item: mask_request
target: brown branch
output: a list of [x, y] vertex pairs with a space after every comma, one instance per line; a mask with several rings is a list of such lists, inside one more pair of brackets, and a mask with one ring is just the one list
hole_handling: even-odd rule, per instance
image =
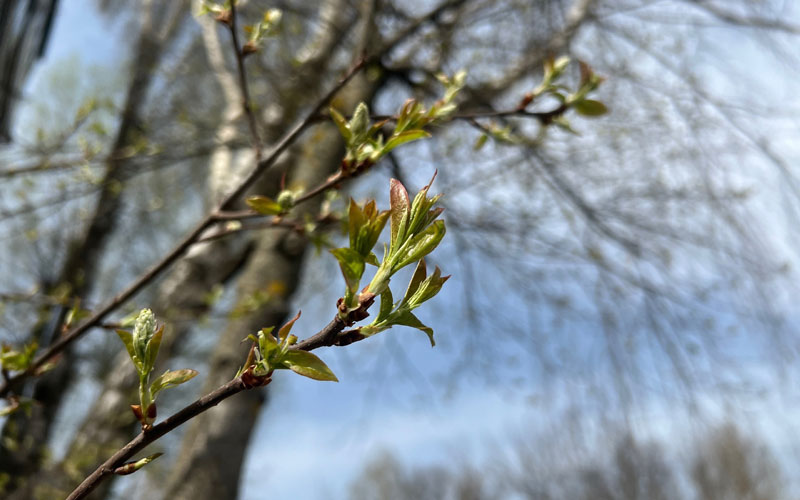
[[[281, 216], [272, 216], [272, 219], [259, 223], [246, 225], [236, 228], [226, 228], [212, 234], [203, 237], [195, 242], [200, 243], [215, 240], [239, 232], [274, 228], [279, 227], [293, 230], [299, 233], [304, 233], [306, 229], [304, 221], [286, 219]], [[253, 218], [263, 215], [247, 211], [237, 211], [233, 212], [221, 212], [217, 214], [218, 220], [237, 220]], [[331, 224], [339, 221], [340, 219], [332, 214], [326, 213], [317, 217], [313, 222], [317, 224]]]
[[235, 228], [226, 228], [200, 238], [194, 243], [203, 243], [216, 240], [232, 234], [238, 233], [244, 231], [249, 231], [262, 229], [279, 228], [277, 227], [285, 228], [303, 233], [304, 228], [301, 222], [287, 220], [275, 215], [272, 219], [258, 224], [254, 224]]
[[230, 31], [236, 59], [240, 89], [242, 93], [242, 103], [245, 114], [247, 117], [252, 139], [256, 162], [261, 161], [262, 149], [262, 142], [258, 130], [256, 118], [252, 108], [249, 92], [244, 61], [245, 54], [243, 52], [238, 39], [237, 26], [237, 17], [236, 2], [231, 2], [229, 30]]
[[145, 432], [142, 432], [108, 459], [93, 472], [68, 496], [68, 500], [75, 500], [84, 498], [96, 488], [101, 482], [114, 473], [115, 469], [121, 466], [130, 458], [150, 444], [179, 426], [231, 396], [247, 389], [241, 377], [237, 377], [207, 395], [203, 396]]
[[[335, 186], [350, 176], [345, 175], [341, 170], [330, 176], [325, 182], [324, 182], [300, 196], [295, 200], [295, 204], [301, 203]], [[351, 178], [354, 175], [350, 175]]]
[[[127, 444], [115, 453], [88, 476], [72, 492], [66, 500], [76, 500], [84, 498], [90, 493], [104, 480], [112, 474], [127, 461], [150, 444], [181, 425], [230, 397], [245, 390], [266, 385], [270, 380], [270, 376], [258, 377], [246, 370], [244, 374], [228, 382], [210, 393], [203, 396], [148, 430], [141, 432]], [[367, 338], [356, 330], [343, 331], [345, 327], [354, 321], [340, 319], [338, 315], [318, 333], [291, 347], [295, 350], [310, 351], [324, 346], [345, 345]], [[351, 318], [363, 318], [374, 301], [374, 296], [366, 296], [359, 309], [350, 313]]]
[[[449, 8], [464, 3], [460, 0], [446, 2], [429, 14], [419, 19], [391, 41], [370, 57], [363, 56], [334, 87], [319, 100], [317, 104], [273, 149], [268, 158], [260, 159], [260, 141], [252, 114], [248, 112], [249, 108], [242, 57], [235, 31], [235, 9], [231, 10], [231, 27], [243, 88], [245, 107], [251, 122], [257, 157], [256, 167], [233, 192], [228, 195], [172, 252], [98, 313], [63, 338], [35, 361], [31, 368], [15, 377], [19, 381], [90, 328], [100, 323], [104, 316], [137, 291], [164, 269], [198, 239], [199, 235], [239, 198], [263, 171], [274, 163], [282, 152], [286, 150], [312, 122], [334, 95], [368, 63], [377, 60], [386, 52], [418, 29], [425, 21], [437, 18]], [[96, 488], [105, 478], [111, 475], [131, 457], [159, 438], [187, 421], [228, 398], [253, 386], [244, 382], [240, 376], [202, 397], [147, 431], [143, 431], [106, 461], [84, 480], [69, 496], [67, 500], [75, 500], [83, 498]], [[321, 331], [296, 345], [294, 349], [311, 350], [321, 346], [346, 345], [364, 338], [356, 329], [342, 333], [345, 327], [367, 316], [366, 309], [374, 302], [374, 296], [369, 295], [362, 298], [361, 306], [343, 319], [338, 315]], [[310, 198], [342, 180], [335, 175], [326, 182], [302, 196], [300, 201]], [[14, 381], [7, 381], [0, 389], [0, 395], [6, 395]]]
[[314, 118], [336, 93], [364, 67], [365, 59], [362, 58], [320, 99], [316, 105], [291, 131], [284, 135], [268, 156], [259, 161], [251, 173], [224, 200], [190, 231], [166, 256], [140, 276], [124, 290], [96, 312], [92, 317], [63, 335], [59, 340], [38, 356], [27, 370], [17, 373], [0, 386], [0, 397], [6, 396], [18, 384], [33, 374], [46, 363], [73, 342], [84, 335], [89, 329], [101, 323], [105, 317], [138, 292], [172, 264], [188, 250], [208, 227], [216, 221], [215, 214], [231, 207], [234, 203], [267, 168], [271, 167], [282, 153], [297, 139], [306, 128], [312, 124]]
[[[548, 125], [556, 118], [563, 114], [569, 109], [570, 105], [565, 103], [549, 111], [532, 111], [516, 108], [512, 110], [496, 111], [487, 111], [456, 114], [449, 118], [453, 120], [464, 120], [485, 133], [491, 134], [491, 130], [477, 121], [477, 119], [488, 118], [502, 118], [517, 117], [534, 118], [543, 125]], [[322, 183], [299, 196], [295, 201], [295, 206], [331, 188], [335, 187], [347, 178], [355, 176], [358, 172], [348, 175], [340, 170]], [[212, 216], [218, 221], [242, 220], [267, 216], [254, 210], [243, 210], [233, 211], [219, 210]], [[374, 121], [397, 121], [397, 115], [375, 115], [370, 117]], [[314, 117], [314, 121], [330, 118], [327, 114], [321, 114]], [[225, 234], [236, 232], [235, 230], [226, 232]], [[206, 237], [198, 241], [206, 241]], [[214, 235], [215, 238], [223, 235]], [[267, 225], [261, 227], [271, 227]]]

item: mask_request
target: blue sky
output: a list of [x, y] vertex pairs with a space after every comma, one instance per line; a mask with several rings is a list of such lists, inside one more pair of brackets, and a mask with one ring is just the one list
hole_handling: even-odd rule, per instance
[[[550, 387], [536, 387], [529, 391], [514, 392], [504, 384], [470, 384], [448, 395], [442, 383], [442, 371], [427, 372], [426, 366], [452, 363], [454, 339], [446, 336], [458, 334], [458, 324], [439, 329], [441, 347], [431, 350], [423, 334], [405, 329], [388, 333], [408, 340], [406, 354], [417, 368], [403, 381], [394, 378], [403, 366], [398, 359], [396, 366], [375, 366], [393, 359], [382, 352], [393, 347], [389, 340], [378, 339], [370, 346], [356, 345], [353, 353], [321, 352], [341, 379], [340, 384], [315, 383], [287, 373], [279, 375], [273, 385], [269, 407], [263, 412], [244, 472], [242, 498], [250, 500], [262, 499], [265, 489], [273, 498], [339, 498], [345, 493], [350, 479], [361, 471], [366, 461], [382, 450], [389, 450], [408, 463], [419, 464], [447, 461], [456, 453], [465, 453], [469, 462], [480, 463], [515, 431], [544, 430], [569, 410], [572, 392], [585, 385], [583, 380], [558, 380]], [[76, 56], [83, 64], [99, 66], [113, 72], [121, 70], [120, 50], [127, 43], [120, 23], [112, 23], [96, 14], [93, 0], [62, 0], [46, 58], [35, 67], [28, 88], [35, 89], [51, 65]], [[764, 399], [739, 400], [739, 408], [758, 422], [768, 440], [783, 446], [781, 453], [786, 459], [797, 454], [796, 445], [782, 438], [799, 415], [797, 402], [779, 389]], [[665, 438], [688, 427], [689, 418], [665, 417], [665, 408], [674, 408], [671, 402], [654, 395], [631, 418], [640, 433]], [[723, 46], [761, 71], [770, 71], [770, 61], [760, 60], [756, 47], [738, 44], [739, 38], [722, 34]], [[324, 323], [330, 312], [320, 306], [306, 310], [298, 327], [310, 330]], [[725, 415], [712, 394], [698, 394], [698, 399], [713, 413]], [[756, 361], [750, 367], [754, 373], [762, 373], [762, 386], [769, 386], [775, 379]], [[436, 330], [441, 310], [420, 314]], [[313, 468], [320, 481], [307, 481], [304, 473]], [[787, 85], [781, 94], [792, 97], [792, 87]], [[18, 123], [27, 119], [24, 107], [18, 116]], [[457, 304], [457, 296], [442, 299]], [[456, 275], [451, 289], [459, 289]]]

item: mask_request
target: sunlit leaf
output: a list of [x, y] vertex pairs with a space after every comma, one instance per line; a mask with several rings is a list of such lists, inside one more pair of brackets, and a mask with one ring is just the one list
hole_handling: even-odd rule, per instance
[[167, 371], [153, 381], [150, 387], [152, 397], [154, 400], [157, 393], [164, 389], [182, 384], [196, 376], [198, 372], [192, 369], [180, 369], [182, 370]]
[[584, 99], [573, 103], [574, 110], [583, 116], [594, 117], [606, 114], [608, 110], [604, 103], [594, 100], [588, 99]]
[[260, 195], [248, 197], [246, 200], [247, 205], [257, 212], [264, 215], [277, 215], [283, 212], [283, 207], [276, 201], [268, 197]]
[[423, 138], [432, 137], [429, 133], [421, 129], [410, 130], [395, 134], [387, 141], [382, 150], [384, 154], [403, 144]]
[[432, 347], [435, 346], [433, 329], [425, 325], [412, 313], [407, 311], [397, 317], [394, 321], [395, 324], [416, 328], [426, 333], [428, 336]]
[[281, 340], [284, 340], [290, 332], [295, 323], [301, 316], [301, 311], [298, 311], [295, 317], [289, 321], [279, 329], [278, 336]]
[[398, 235], [402, 236], [404, 223], [407, 218], [410, 207], [410, 203], [408, 193], [406, 189], [401, 182], [395, 179], [391, 179], [390, 184], [390, 222], [391, 240], [393, 244], [397, 241]]
[[356, 291], [365, 268], [364, 257], [354, 250], [349, 248], [338, 248], [330, 251], [336, 258], [339, 263], [340, 267], [348, 288], [352, 291]]
[[378, 317], [374, 320], [377, 322], [382, 320], [389, 316], [392, 310], [393, 306], [393, 299], [391, 290], [387, 287], [380, 295], [380, 307]]
[[325, 381], [333, 381], [338, 382], [337, 378], [326, 364], [322, 360], [312, 353], [305, 351], [296, 350], [289, 351], [281, 358], [281, 363], [293, 371], [299, 374], [316, 380]]
[[[117, 328], [116, 332], [119, 337], [122, 341], [125, 346], [130, 358], [136, 363], [138, 359], [135, 352], [133, 344], [133, 336], [131, 332]], [[142, 362], [139, 360], [139, 364]], [[137, 365], [137, 370], [139, 367]]]

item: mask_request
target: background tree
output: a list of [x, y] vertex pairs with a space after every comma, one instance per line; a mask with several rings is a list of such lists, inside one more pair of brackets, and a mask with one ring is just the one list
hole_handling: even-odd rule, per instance
[[[739, 498], [779, 499], [787, 496], [781, 467], [755, 432], [748, 432], [752, 437], [745, 440], [742, 436], [745, 431], [733, 423], [727, 423], [708, 430], [703, 439], [682, 439], [686, 445], [680, 452], [692, 458], [684, 462], [672, 460], [662, 441], [640, 442], [630, 434], [603, 430], [601, 439], [608, 445], [599, 449], [584, 442], [572, 442], [568, 453], [552, 456], [547, 452], [550, 438], [527, 436], [511, 444], [514, 454], [497, 453], [490, 458], [488, 466], [466, 463], [457, 458], [448, 464], [411, 467], [404, 465], [390, 454], [377, 455], [351, 485], [350, 499], [379, 498], [393, 499], [434, 498], [477, 499], [483, 498], [568, 499], [596, 499], [623, 500], [696, 498], [700, 499]], [[557, 445], [563, 446], [565, 439], [556, 437]]]
[[[449, 385], [514, 378], [522, 388], [566, 374], [590, 381], [586, 390], [610, 408], [635, 406], [642, 388], [714, 390], [720, 382], [739, 384], [750, 375], [734, 368], [744, 350], [779, 359], [796, 349], [783, 324], [784, 293], [791, 292], [793, 253], [780, 243], [791, 231], [759, 223], [764, 212], [796, 217], [793, 170], [769, 124], [781, 122], [788, 138], [798, 124], [759, 74], [740, 75], [743, 62], [722, 64], [717, 40], [745, 36], [791, 69], [793, 37], [798, 34], [790, 4], [762, 3], [567, 1], [545, 2], [485, 1], [406, 2], [329, 0], [312, 9], [306, 2], [246, 3], [239, 8], [240, 24], [254, 24], [271, 6], [283, 10], [282, 28], [248, 59], [244, 86], [227, 32], [209, 17], [193, 19], [187, 2], [101, 2], [101, 6], [134, 36], [122, 48], [130, 59], [126, 83], [93, 100], [74, 96], [56, 120], [23, 123], [25, 138], [4, 151], [5, 179], [2, 213], [12, 263], [5, 264], [7, 309], [2, 336], [15, 346], [55, 343], [73, 307], [98, 312], [252, 171], [256, 147], [273, 145], [364, 52], [373, 59], [333, 101], [333, 107], [348, 115], [363, 100], [379, 115], [392, 114], [409, 95], [430, 102], [442, 96], [437, 76], [470, 68], [456, 120], [434, 131], [435, 139], [394, 153], [352, 187], [356, 194], [375, 190], [387, 170], [407, 183], [422, 185], [437, 167], [453, 244], [445, 250], [460, 289], [445, 307], [463, 312], [440, 343], [455, 352]], [[202, 236], [214, 239], [195, 246], [135, 297], [172, 325], [161, 354], [192, 358], [208, 389], [231, 377], [246, 350], [241, 333], [286, 319], [312, 242], [324, 244], [332, 204], [320, 198], [291, 214], [316, 222], [311, 233], [243, 221], [241, 230], [221, 222]], [[126, 408], [135, 392], [133, 374], [114, 369], [124, 357], [117, 340], [97, 332], [66, 350], [52, 372], [14, 388], [15, 393], [40, 402], [28, 416], [19, 411], [6, 420], [0, 465], [8, 492], [26, 499], [33, 491], [67, 491], [130, 436], [135, 423]], [[198, 419], [176, 450], [165, 494], [174, 498], [236, 496], [242, 463], [265, 393], [250, 391]], [[339, 166], [345, 150], [335, 126], [322, 116], [252, 187], [252, 193], [275, 197], [282, 188], [313, 187]], [[585, 121], [565, 109], [554, 93], [539, 94], [544, 61], [560, 54], [583, 60], [607, 79], [597, 91], [612, 111], [600, 121]], [[47, 460], [46, 446], [59, 413], [83, 419], [63, 461]], [[102, 374], [102, 390], [91, 408], [64, 405], [65, 389], [88, 373]], [[339, 296], [340, 280], [319, 280], [320, 296]], [[575, 62], [561, 78], [573, 91], [582, 78]], [[128, 302], [100, 320], [113, 323], [136, 308]], [[748, 106], [726, 81], [747, 81]], [[730, 337], [731, 324], [760, 335]]]

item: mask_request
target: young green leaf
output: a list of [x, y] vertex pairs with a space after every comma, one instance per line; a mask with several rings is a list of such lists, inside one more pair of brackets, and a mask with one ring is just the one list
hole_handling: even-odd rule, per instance
[[435, 346], [433, 329], [425, 325], [412, 313], [409, 311], [405, 311], [396, 317], [393, 324], [396, 324], [416, 328], [426, 333], [428, 336], [432, 347]]
[[441, 271], [437, 266], [432, 275], [426, 278], [419, 286], [411, 296], [407, 296], [407, 305], [409, 309], [414, 309], [418, 307], [423, 303], [430, 299], [438, 293], [442, 287], [444, 283], [448, 280], [450, 276], [441, 277]]
[[166, 371], [160, 376], [155, 379], [150, 386], [151, 395], [154, 401], [158, 392], [167, 388], [179, 385], [195, 377], [199, 373], [192, 369], [180, 369], [182, 370]]
[[382, 153], [385, 154], [397, 147], [403, 144], [424, 138], [432, 137], [429, 133], [421, 129], [417, 129], [415, 130], [409, 130], [397, 134], [393, 134], [382, 148]]
[[116, 332], [122, 341], [125, 346], [130, 358], [134, 363], [137, 369], [137, 371], [141, 371], [141, 360], [138, 359], [134, 350], [133, 341], [133, 334], [127, 330], [117, 329]]
[[393, 305], [393, 299], [391, 290], [387, 287], [380, 295], [380, 307], [378, 316], [375, 318], [374, 322], [378, 322], [388, 317], [392, 311]]
[[276, 338], [272, 334], [273, 326], [268, 328], [262, 328], [258, 335], [258, 341], [259, 351], [262, 357], [267, 360], [271, 359], [275, 353], [279, 350], [280, 347]]
[[412, 238], [403, 254], [399, 256], [396, 266], [397, 270], [420, 259], [427, 255], [435, 249], [441, 241], [446, 232], [444, 220], [436, 220], [423, 231]]
[[326, 364], [319, 358], [310, 352], [297, 350], [289, 350], [281, 359], [281, 364], [301, 375], [317, 380], [338, 382], [337, 378]]
[[354, 293], [358, 290], [359, 284], [365, 268], [365, 264], [364, 257], [354, 250], [350, 248], [337, 248], [330, 251], [336, 258], [339, 263], [341, 270], [346, 282], [348, 290]]
[[350, 145], [352, 140], [352, 135], [349, 128], [346, 119], [334, 108], [332, 107], [328, 109], [332, 119], [338, 128], [340, 133], [345, 140], [346, 144]]
[[301, 311], [298, 311], [297, 315], [293, 319], [289, 321], [279, 329], [278, 336], [281, 341], [285, 340], [289, 334], [296, 321], [301, 317]]
[[586, 99], [573, 102], [573, 106], [576, 111], [583, 116], [592, 117], [600, 116], [606, 114], [608, 110], [604, 103], [596, 100]]
[[391, 241], [393, 245], [404, 235], [406, 222], [407, 221], [410, 204], [408, 192], [401, 182], [395, 179], [391, 179], [390, 184], [390, 214], [391, 218], [390, 223]]
[[258, 195], [249, 197], [246, 200], [247, 205], [257, 212], [264, 215], [277, 215], [283, 213], [283, 207], [277, 201], [265, 196]]
[[426, 264], [424, 258], [420, 259], [409, 283], [409, 285], [400, 304], [401, 307], [407, 303], [417, 290], [426, 277]]
[[159, 351], [164, 329], [164, 325], [161, 325], [147, 344], [145, 355], [145, 359], [143, 361], [143, 372], [148, 375], [154, 368], [156, 359]]

